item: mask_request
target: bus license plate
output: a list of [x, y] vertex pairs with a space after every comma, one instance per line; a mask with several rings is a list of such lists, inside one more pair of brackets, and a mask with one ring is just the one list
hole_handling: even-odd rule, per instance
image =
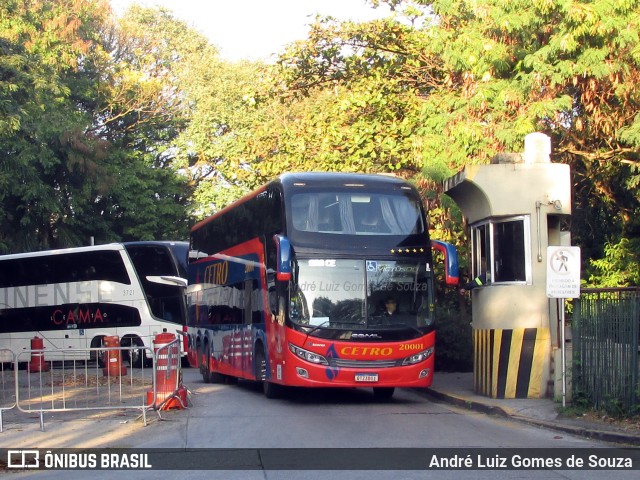
[[358, 373], [356, 374], [355, 375], [355, 381], [358, 382], [378, 382], [378, 374], [376, 373]]

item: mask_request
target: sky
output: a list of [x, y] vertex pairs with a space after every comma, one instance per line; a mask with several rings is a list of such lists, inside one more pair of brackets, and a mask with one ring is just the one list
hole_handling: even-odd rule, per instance
[[288, 43], [307, 37], [308, 27], [313, 21], [315, 14], [330, 15], [342, 20], [364, 21], [385, 16], [389, 10], [384, 6], [375, 9], [365, 0], [110, 0], [115, 12], [120, 14], [133, 2], [147, 7], [159, 6], [171, 10], [175, 17], [182, 20], [202, 33], [220, 50], [220, 54], [225, 60], [236, 61], [244, 59], [269, 61], [275, 58], [275, 54], [280, 53]]

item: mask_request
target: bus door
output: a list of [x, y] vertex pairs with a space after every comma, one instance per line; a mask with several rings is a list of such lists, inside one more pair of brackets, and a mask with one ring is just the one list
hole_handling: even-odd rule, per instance
[[63, 333], [63, 337], [62, 344], [64, 349], [79, 348], [83, 349], [88, 347], [86, 339], [87, 339], [87, 333], [86, 329], [82, 328], [75, 328], [66, 331]]

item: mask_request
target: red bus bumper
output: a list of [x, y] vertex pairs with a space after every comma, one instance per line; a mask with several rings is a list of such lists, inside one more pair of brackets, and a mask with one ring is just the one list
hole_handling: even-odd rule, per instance
[[368, 343], [338, 342], [315, 339], [290, 337], [280, 379], [276, 374], [273, 381], [287, 385], [306, 387], [429, 387], [433, 382], [435, 333], [433, 332], [424, 337], [407, 342], [381, 343]]

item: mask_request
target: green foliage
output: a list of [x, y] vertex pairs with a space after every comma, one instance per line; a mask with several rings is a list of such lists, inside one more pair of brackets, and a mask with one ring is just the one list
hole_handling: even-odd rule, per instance
[[0, 6], [0, 44], [2, 48], [0, 59], [0, 101], [4, 120], [0, 125], [0, 247], [5, 251], [28, 250], [55, 246], [61, 243], [76, 244], [89, 239], [81, 221], [86, 203], [91, 201], [90, 191], [97, 186], [102, 171], [98, 163], [104, 158], [105, 146], [100, 138], [86, 131], [91, 119], [84, 108], [87, 98], [86, 80], [80, 58], [90, 64], [93, 53], [90, 49], [96, 37], [95, 26], [103, 21], [106, 3], [98, 1], [42, 3], [11, 0]]
[[[250, 63], [226, 64], [216, 59], [213, 51], [205, 51], [190, 60], [190, 69], [180, 76], [179, 81], [183, 92], [190, 103], [186, 125], [175, 140], [176, 154], [175, 165], [182, 169], [196, 193], [196, 210], [206, 209], [213, 198], [217, 198], [214, 210], [224, 206], [235, 198], [231, 195], [220, 195], [214, 191], [218, 189], [245, 192], [256, 184], [254, 166], [256, 159], [251, 152], [251, 146], [254, 141], [254, 133], [260, 126], [264, 113], [256, 107], [255, 93], [261, 82], [261, 65]], [[203, 204], [199, 202], [205, 198], [209, 200]]]
[[572, 401], [570, 406], [559, 409], [560, 414], [567, 417], [583, 416], [588, 414], [597, 416], [601, 418], [607, 418], [621, 421], [638, 420], [638, 405], [633, 405], [629, 407], [625, 406], [620, 398], [614, 397], [607, 397], [602, 403], [602, 407], [597, 410], [591, 396], [584, 392], [574, 392], [572, 395]]
[[[571, 164], [573, 174], [575, 211], [572, 227], [573, 239], [591, 259], [603, 259], [605, 242], [617, 244], [621, 238], [637, 236], [640, 205], [637, 193], [640, 96], [636, 87], [640, 77], [640, 8], [635, 2], [587, 1], [477, 1], [459, 0], [431, 1], [389, 0], [396, 13], [390, 19], [362, 24], [338, 23], [330, 19], [319, 19], [306, 42], [298, 42], [282, 54], [277, 77], [288, 99], [303, 95], [314, 97], [322, 92], [337, 91], [355, 99], [347, 109], [368, 123], [370, 137], [350, 128], [343, 145], [352, 146], [341, 151], [345, 166], [351, 168], [354, 152], [372, 152], [381, 139], [393, 138], [396, 145], [409, 145], [398, 138], [409, 138], [415, 149], [379, 150], [364, 163], [356, 163], [365, 171], [398, 171], [415, 179], [423, 186], [435, 231], [462, 241], [464, 236], [452, 233], [461, 225], [445, 225], [452, 211], [441, 203], [441, 179], [470, 163], [485, 163], [497, 152], [521, 151], [524, 136], [534, 131], [544, 131], [553, 137], [553, 161]], [[356, 103], [361, 91], [380, 92], [384, 104], [371, 95]], [[403, 154], [403, 161], [395, 162], [391, 154]], [[331, 117], [340, 125], [346, 124], [340, 115]], [[638, 244], [627, 245], [637, 255]], [[626, 268], [619, 261], [614, 268]], [[401, 113], [396, 118], [388, 112]]]
[[442, 192], [442, 180], [468, 165], [485, 163], [498, 152], [522, 151], [523, 136], [536, 130], [552, 136], [554, 161], [571, 164], [573, 187], [572, 239], [581, 246], [590, 285], [637, 285], [634, 267], [639, 256], [640, 112], [640, 8], [636, 2], [603, 0], [511, 0], [372, 0], [371, 5], [386, 3], [394, 10], [388, 18], [360, 24], [317, 17], [307, 39], [289, 45], [275, 65], [223, 62], [205, 38], [165, 10], [132, 7], [122, 19], [113, 18], [106, 0], [62, 0], [55, 2], [4, 1], [0, 7], [0, 252], [82, 244], [92, 235], [98, 240], [186, 237], [187, 225], [216, 211], [259, 184], [282, 172], [301, 170], [392, 172], [415, 182], [427, 205], [432, 236], [457, 243], [462, 253], [467, 242], [460, 211]]
[[[168, 140], [174, 135], [180, 121], [174, 95], [167, 95], [169, 80], [164, 74], [153, 77], [152, 63], [157, 67], [162, 61], [163, 49], [149, 50], [145, 61], [135, 54], [136, 37], [114, 29], [107, 2], [100, 0], [65, 0], [57, 2], [27, 2], [8, 0], [0, 9], [0, 252], [26, 251], [87, 244], [92, 236], [98, 242], [126, 239], [186, 238], [187, 224], [185, 210], [188, 191], [182, 178], [167, 166]], [[157, 57], [155, 62], [148, 60], [154, 53]]]
[[455, 290], [451, 290], [445, 294], [440, 296], [441, 300], [436, 310], [436, 346], [435, 367], [436, 371], [457, 372], [468, 372], [473, 370], [473, 346], [471, 320], [470, 316], [466, 310], [465, 305], [460, 304], [465, 301]]
[[622, 238], [617, 244], [607, 243], [604, 248], [605, 257], [598, 259], [592, 259], [590, 262], [588, 286], [609, 287], [623, 287], [640, 285], [640, 270], [638, 266], [640, 263], [640, 238]]

